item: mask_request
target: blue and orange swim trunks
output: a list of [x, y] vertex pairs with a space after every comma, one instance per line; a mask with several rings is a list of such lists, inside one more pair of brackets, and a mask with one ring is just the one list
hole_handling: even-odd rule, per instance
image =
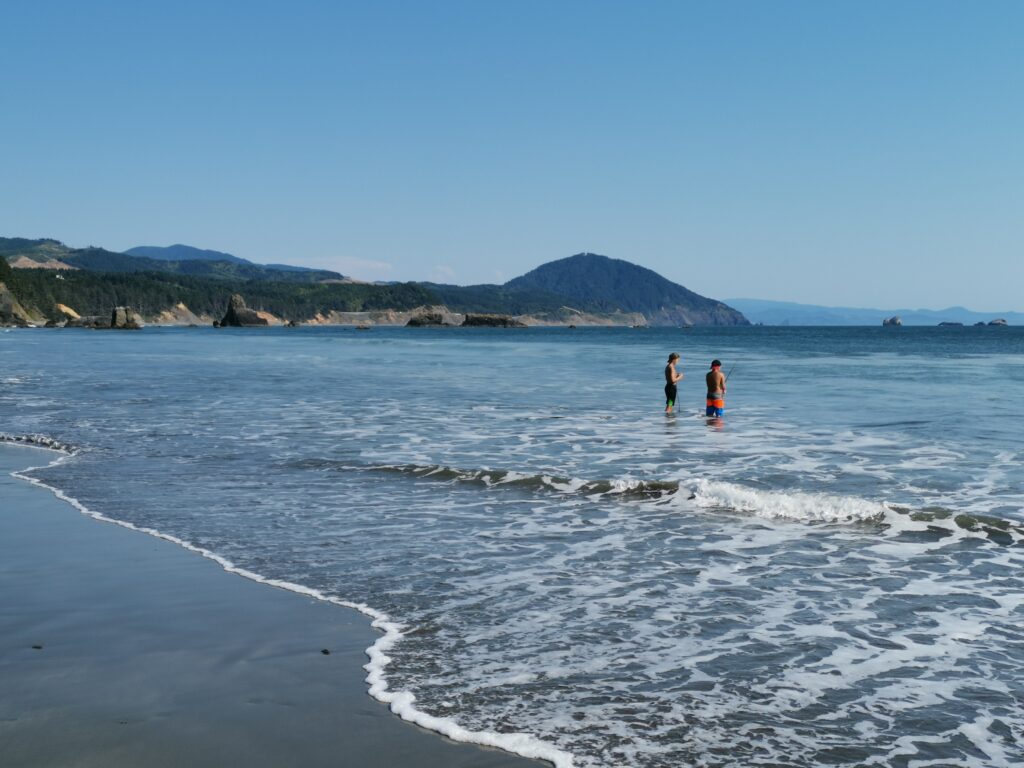
[[724, 399], [714, 398], [706, 398], [706, 417], [720, 417], [724, 416], [724, 407], [725, 403]]

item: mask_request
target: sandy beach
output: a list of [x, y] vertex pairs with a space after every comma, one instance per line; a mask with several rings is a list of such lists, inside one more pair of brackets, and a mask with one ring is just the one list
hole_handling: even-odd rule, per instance
[[152, 536], [92, 520], [46, 491], [11, 476], [9, 472], [51, 461], [51, 452], [0, 444], [0, 738], [0, 762], [5, 768], [55, 766], [400, 766], [486, 768], [546, 765], [489, 749], [456, 743], [402, 721], [366, 694], [365, 651], [378, 635], [358, 613], [226, 573], [215, 563]]

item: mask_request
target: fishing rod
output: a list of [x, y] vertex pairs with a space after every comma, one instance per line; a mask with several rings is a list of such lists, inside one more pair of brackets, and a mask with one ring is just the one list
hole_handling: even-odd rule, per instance
[[730, 368], [728, 372], [725, 376], [725, 381], [727, 382], [730, 377], [735, 369], [736, 365], [736, 363], [734, 363]]

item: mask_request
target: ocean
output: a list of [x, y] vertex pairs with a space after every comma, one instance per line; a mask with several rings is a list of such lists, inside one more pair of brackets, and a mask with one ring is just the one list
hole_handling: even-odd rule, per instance
[[[1024, 328], [369, 329], [329, 328], [265, 329], [148, 328], [140, 332], [17, 330], [0, 333], [0, 431], [9, 436], [43, 435], [71, 446], [73, 453], [29, 474], [92, 513], [166, 536], [255, 578], [362, 608], [385, 631], [369, 665], [375, 694], [404, 716], [453, 736], [585, 768], [596, 766], [1020, 766], [1024, 755]], [[713, 356], [733, 369], [723, 421], [704, 419], [704, 375]], [[663, 368], [670, 351], [682, 354], [679, 411], [664, 415]]]

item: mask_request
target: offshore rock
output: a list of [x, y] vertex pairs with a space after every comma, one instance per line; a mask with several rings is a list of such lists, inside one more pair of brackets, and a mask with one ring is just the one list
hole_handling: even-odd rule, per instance
[[902, 326], [902, 319], [898, 316], [892, 316], [892, 317], [884, 319], [882, 323], [883, 326]]
[[444, 320], [444, 316], [438, 312], [425, 312], [412, 316], [406, 323], [406, 327], [419, 327], [442, 326], [448, 325]]
[[109, 322], [106, 317], [94, 316], [80, 316], [80, 317], [67, 320], [64, 327], [71, 328], [87, 328], [104, 329], [110, 327]]
[[1001, 318], [992, 320], [987, 324], [990, 326], [1007, 326], [1008, 322], [1004, 319]]
[[226, 312], [220, 323], [220, 327], [255, 327], [268, 326], [269, 322], [256, 311], [248, 308], [242, 296], [234, 293], [230, 298]]
[[122, 306], [114, 308], [111, 315], [110, 328], [114, 329], [135, 330], [141, 329], [144, 325], [143, 319], [136, 311], [129, 307]]
[[438, 306], [436, 307], [425, 307], [415, 312], [405, 323], [406, 327], [450, 327], [462, 325], [463, 316], [449, 311], [446, 306]]
[[462, 327], [492, 327], [515, 328], [523, 328], [528, 326], [526, 324], [507, 315], [467, 314], [462, 323]]

